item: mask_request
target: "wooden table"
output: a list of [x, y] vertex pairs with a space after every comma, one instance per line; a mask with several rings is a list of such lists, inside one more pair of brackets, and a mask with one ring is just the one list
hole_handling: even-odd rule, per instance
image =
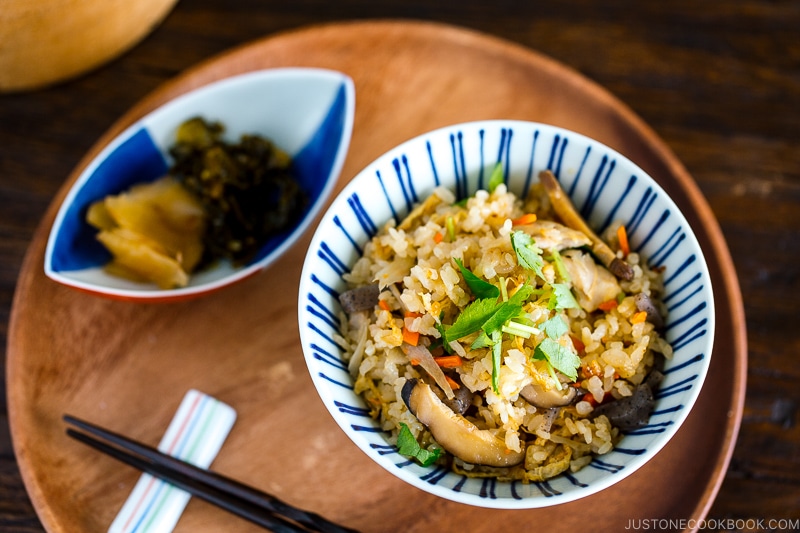
[[[739, 436], [726, 477], [708, 516], [719, 531], [757, 525], [797, 525], [800, 518], [800, 392], [795, 382], [800, 378], [800, 333], [795, 323], [800, 281], [800, 141], [800, 9], [797, 3], [768, 1], [636, 3], [618, 0], [541, 3], [464, 1], [457, 3], [344, 1], [340, 2], [245, 0], [182, 0], [161, 26], [126, 55], [91, 73], [55, 87], [25, 93], [0, 95], [0, 342], [4, 355], [16, 281], [26, 249], [45, 211], [75, 165], [102, 134], [126, 110], [166, 80], [217, 53], [258, 38], [310, 24], [365, 18], [410, 18], [439, 21], [485, 32], [523, 45], [556, 59], [595, 81], [633, 109], [668, 144], [695, 179], [716, 216], [726, 238], [738, 275], [746, 312], [749, 353], [746, 400]], [[8, 429], [4, 378], [0, 421], [0, 530], [12, 532], [43, 531], [19, 475]]]

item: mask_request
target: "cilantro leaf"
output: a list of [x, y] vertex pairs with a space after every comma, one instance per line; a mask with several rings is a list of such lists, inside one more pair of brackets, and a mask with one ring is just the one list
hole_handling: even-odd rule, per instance
[[472, 292], [477, 298], [498, 298], [500, 294], [499, 288], [492, 284], [480, 278], [464, 266], [461, 260], [456, 258], [455, 261], [458, 266], [465, 281]]
[[533, 359], [546, 361], [559, 371], [568, 377], [573, 381], [577, 380], [577, 368], [579, 368], [581, 363], [580, 359], [575, 353], [551, 338], [545, 338], [534, 350]]
[[432, 451], [422, 448], [419, 444], [411, 431], [405, 423], [400, 423], [401, 428], [397, 440], [398, 452], [402, 455], [416, 459], [423, 466], [428, 466], [432, 464], [437, 460], [441, 453], [441, 449], [436, 449]]
[[497, 186], [505, 181], [503, 172], [502, 163], [498, 162], [494, 168], [490, 176], [488, 184], [488, 192], [491, 193], [495, 190]]
[[562, 283], [555, 283], [551, 285], [553, 290], [548, 305], [548, 310], [559, 309], [580, 308], [579, 304], [572, 293], [568, 284]]
[[523, 231], [518, 230], [511, 233], [511, 240], [512, 246], [517, 256], [518, 262], [523, 268], [534, 271], [540, 277], [544, 277], [542, 270], [544, 263], [542, 256], [542, 250], [535, 245], [535, 242], [531, 236]]
[[542, 323], [541, 328], [549, 338], [556, 340], [566, 333], [568, 332], [568, 326], [561, 316], [555, 316]]

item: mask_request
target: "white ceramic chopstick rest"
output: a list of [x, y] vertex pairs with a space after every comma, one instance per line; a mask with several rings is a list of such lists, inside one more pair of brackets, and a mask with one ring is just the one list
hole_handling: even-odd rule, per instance
[[[231, 429], [236, 418], [236, 413], [234, 409], [214, 398], [196, 390], [189, 390], [186, 394], [158, 447], [163, 452], [203, 468], [207, 468], [216, 456]], [[148, 474], [143, 474], [109, 528], [109, 533], [167, 533], [172, 532], [190, 498], [190, 494]]]

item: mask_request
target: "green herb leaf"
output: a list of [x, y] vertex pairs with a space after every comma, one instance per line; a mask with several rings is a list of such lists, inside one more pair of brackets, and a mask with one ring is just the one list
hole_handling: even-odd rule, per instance
[[485, 322], [495, 313], [498, 301], [494, 298], [477, 299], [465, 307], [452, 325], [445, 330], [445, 342], [448, 343], [480, 330]]
[[405, 423], [400, 423], [401, 428], [397, 440], [398, 452], [402, 455], [416, 459], [423, 466], [428, 466], [432, 464], [437, 460], [441, 453], [441, 449], [436, 449], [432, 451], [422, 448], [419, 444], [411, 431]]
[[501, 161], [500, 163], [499, 161], [494, 168], [490, 176], [488, 184], [488, 193], [493, 193], [497, 186], [504, 182], [504, 175]]
[[497, 330], [500, 330], [507, 321], [519, 315], [522, 311], [522, 307], [532, 293], [533, 288], [529, 285], [524, 285], [517, 290], [517, 292], [506, 301], [499, 305], [493, 315], [486, 320], [481, 329], [490, 334]]
[[568, 284], [562, 283], [555, 283], [551, 285], [553, 290], [548, 305], [548, 310], [559, 309], [580, 308], [579, 304], [572, 293]]
[[448, 242], [454, 242], [456, 237], [455, 220], [452, 216], [448, 216], [445, 221], [445, 225], [447, 234]]
[[478, 337], [473, 342], [470, 347], [472, 349], [477, 349], [486, 347], [492, 345], [492, 341], [486, 333], [485, 331], [481, 331]]
[[447, 340], [447, 331], [450, 327], [449, 325], [445, 325], [442, 321], [444, 315], [444, 311], [440, 312], [439, 320], [433, 325], [438, 331], [441, 337], [441, 342], [444, 349], [447, 353], [452, 353], [452, 349], [449, 344]]
[[545, 338], [534, 350], [533, 359], [546, 361], [559, 371], [574, 381], [577, 380], [577, 368], [579, 368], [581, 363], [580, 358], [573, 352], [561, 344], [550, 338]]
[[541, 328], [546, 334], [546, 335], [552, 339], [556, 340], [569, 331], [566, 323], [561, 316], [555, 316], [542, 323]]
[[511, 233], [511, 240], [512, 246], [517, 256], [518, 262], [523, 268], [534, 271], [540, 277], [544, 277], [542, 270], [544, 263], [542, 256], [542, 250], [537, 247], [532, 237], [523, 231], [518, 230]]
[[552, 364], [550, 364], [548, 360], [547, 365], [547, 369], [549, 374], [556, 386], [557, 391], [558, 390], [563, 390], [560, 381]]
[[492, 387], [494, 392], [499, 394], [499, 378], [502, 350], [502, 333], [499, 329], [492, 332], [491, 337], [492, 343]]
[[531, 296], [535, 290], [533, 286], [526, 284], [522, 285], [524, 286], [519, 287], [515, 293], [508, 299], [507, 303], [514, 305], [523, 305]]
[[461, 260], [455, 258], [455, 261], [458, 266], [465, 281], [472, 292], [476, 297], [481, 299], [486, 298], [498, 298], [500, 294], [500, 289], [494, 285], [480, 278], [464, 266]]
[[555, 266], [557, 271], [559, 275], [565, 283], [571, 283], [571, 278], [567, 270], [561, 255], [557, 250], [553, 250], [551, 254], [551, 260]]
[[533, 326], [517, 321], [525, 317], [518, 316], [513, 319], [508, 321], [502, 328], [503, 332], [527, 339], [533, 335], [539, 333], [539, 329]]
[[443, 336], [445, 344], [481, 330], [482, 334], [472, 344], [472, 348], [484, 347], [488, 346], [494, 342], [493, 337], [491, 343], [487, 337], [500, 332], [502, 327], [507, 321], [520, 315], [524, 304], [534, 291], [534, 288], [529, 285], [524, 285], [517, 290], [514, 295], [504, 302], [498, 303], [496, 298], [487, 298], [476, 300], [466, 307], [451, 326], [447, 327], [442, 326], [438, 329]]

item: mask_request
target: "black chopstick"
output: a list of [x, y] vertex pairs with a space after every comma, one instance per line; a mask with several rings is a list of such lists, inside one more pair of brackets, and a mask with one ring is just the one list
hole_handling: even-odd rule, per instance
[[237, 481], [165, 454], [156, 449], [72, 416], [64, 415], [65, 423], [81, 428], [85, 433], [67, 428], [68, 435], [114, 458], [166, 481], [196, 496], [257, 524], [277, 532], [313, 531], [331, 533], [351, 533], [355, 531], [329, 521], [318, 514], [293, 507], [275, 497]]
[[310, 530], [289, 522], [269, 512], [234, 498], [213, 488], [196, 486], [190, 479], [146, 461], [96, 439], [89, 435], [68, 429], [67, 434], [76, 439], [87, 444], [104, 453], [138, 469], [160, 478], [177, 487], [248, 520], [278, 533], [285, 533], [306, 532]]

